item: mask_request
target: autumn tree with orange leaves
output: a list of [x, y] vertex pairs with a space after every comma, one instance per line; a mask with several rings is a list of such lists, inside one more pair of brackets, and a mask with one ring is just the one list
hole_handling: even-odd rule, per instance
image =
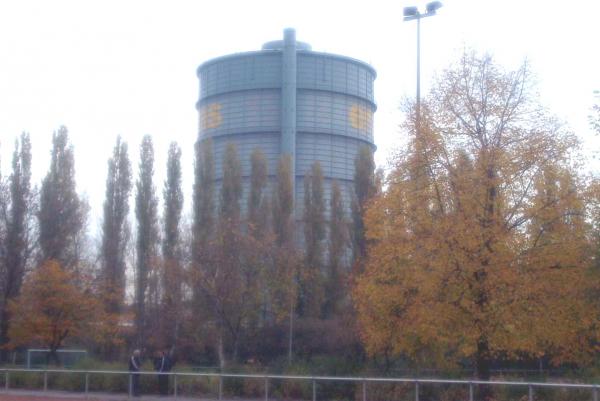
[[[419, 131], [415, 132], [415, 116], [410, 114], [403, 128], [411, 136], [408, 146], [400, 152], [387, 182], [386, 191], [369, 205], [365, 220], [370, 248], [365, 272], [359, 276], [353, 293], [365, 345], [370, 354], [402, 355], [417, 360], [436, 361], [439, 365], [469, 359], [478, 379], [490, 379], [490, 363], [496, 358], [548, 357], [555, 363], [568, 362], [585, 363], [591, 360], [597, 335], [597, 313], [585, 298], [585, 289], [597, 284], [586, 275], [591, 263], [582, 182], [575, 167], [576, 139], [543, 110], [535, 98], [526, 63], [515, 71], [504, 71], [487, 56], [466, 53], [458, 63], [444, 72], [423, 104]], [[484, 389], [480, 399], [491, 399], [489, 389]]]
[[84, 281], [74, 273], [63, 268], [54, 260], [48, 260], [27, 277], [18, 298], [9, 304], [10, 313], [14, 316], [9, 332], [10, 341], [8, 345], [12, 348], [25, 345], [30, 346], [44, 346], [50, 350], [48, 358], [50, 362], [58, 363], [57, 351], [66, 341], [83, 337], [100, 341], [104, 340], [105, 334], [104, 319], [100, 302], [91, 292], [91, 287], [82, 284]]

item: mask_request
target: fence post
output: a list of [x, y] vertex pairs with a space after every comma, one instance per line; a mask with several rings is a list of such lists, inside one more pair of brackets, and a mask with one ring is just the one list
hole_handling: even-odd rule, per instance
[[367, 385], [366, 380], [363, 380], [362, 383], [362, 399], [363, 401], [367, 401]]
[[173, 374], [173, 379], [174, 395], [174, 399], [176, 400], [178, 396], [178, 392], [177, 387], [178, 383], [177, 382], [177, 374]]
[[9, 389], [9, 371], [6, 371], [5, 374], [5, 390], [8, 391]]
[[220, 400], [222, 399], [223, 383], [223, 378], [221, 374], [219, 374], [219, 378], [218, 399]]
[[418, 380], [416, 381], [415, 382], [415, 401], [419, 401], [420, 400], [419, 393], [419, 384]]
[[598, 386], [596, 385], [594, 385], [593, 390], [593, 401], [598, 401]]
[[43, 389], [45, 393], [47, 390], [47, 372], [45, 369], [43, 377], [44, 385], [44, 389]]
[[86, 372], [85, 375], [85, 395], [87, 399], [89, 396], [89, 373]]
[[268, 378], [269, 377], [265, 376], [264, 381], [264, 385], [265, 401], [268, 401], [269, 397], [269, 383]]
[[533, 387], [530, 383], [528, 386], [528, 399], [529, 401], [533, 401]]
[[469, 401], [473, 401], [474, 399], [474, 392], [473, 383], [471, 382], [469, 382]]
[[312, 382], [312, 401], [316, 401], [316, 381], [313, 377]]
[[132, 397], [133, 385], [133, 381], [132, 374], [129, 374], [129, 385], [128, 398], [131, 399]]

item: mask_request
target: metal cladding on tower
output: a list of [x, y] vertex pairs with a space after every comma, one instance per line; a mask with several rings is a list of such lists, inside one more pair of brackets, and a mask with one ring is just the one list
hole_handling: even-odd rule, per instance
[[349, 208], [353, 190], [354, 162], [360, 148], [365, 145], [375, 151], [373, 136], [373, 115], [376, 109], [373, 88], [376, 72], [369, 64], [344, 56], [313, 51], [307, 43], [297, 42], [294, 29], [285, 29], [284, 39], [266, 43], [260, 51], [238, 53], [213, 59], [202, 64], [197, 71], [200, 82], [200, 95], [197, 107], [199, 114], [199, 137], [202, 142], [211, 137], [213, 143], [217, 186], [222, 178], [222, 161], [227, 143], [234, 143], [237, 147], [243, 171], [245, 200], [249, 191], [250, 155], [258, 147], [267, 158], [271, 184], [273, 184], [279, 158], [285, 154], [292, 157], [292, 173], [295, 177], [295, 213], [297, 219], [302, 217], [303, 179], [313, 163], [319, 161], [323, 170], [325, 197], [329, 199], [332, 183], [335, 179], [341, 187], [345, 205]]

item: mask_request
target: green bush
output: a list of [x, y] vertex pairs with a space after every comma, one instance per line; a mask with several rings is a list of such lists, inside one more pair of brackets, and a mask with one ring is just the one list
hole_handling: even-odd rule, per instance
[[[379, 382], [375, 383], [371, 382], [367, 384], [367, 399], [370, 401], [380, 401], [395, 400], [414, 399], [414, 385], [407, 383], [391, 383]], [[354, 400], [362, 400], [362, 383], [357, 383], [355, 390]]]
[[[178, 394], [185, 396], [199, 396], [214, 395], [218, 394], [218, 378], [214, 377], [209, 377], [203, 376], [199, 377], [189, 376], [178, 376], [177, 379]], [[172, 387], [172, 381], [171, 383], [171, 389]]]
[[[121, 374], [95, 373], [91, 373], [88, 377], [88, 381], [89, 391], [104, 392], [128, 392], [128, 376]], [[124, 363], [106, 362], [99, 361], [89, 358], [87, 358], [80, 361], [72, 367], [74, 370], [97, 371], [121, 371], [128, 370]], [[79, 383], [83, 383], [83, 387], [85, 384], [85, 375], [83, 378], [79, 378]], [[71, 375], [62, 375], [65, 377], [69, 377]]]
[[80, 392], [85, 390], [85, 374], [79, 373], [51, 373], [51, 372], [47, 374], [48, 380], [47, 384], [49, 389], [64, 391], [76, 391]]
[[[253, 397], [257, 398], [264, 397], [265, 385], [264, 379], [258, 378], [245, 378], [243, 381], [243, 395], [247, 397]], [[268, 392], [271, 392], [270, 388]]]
[[32, 389], [43, 389], [43, 373], [39, 372], [31, 371], [27, 372], [23, 371], [17, 372], [10, 372], [8, 380], [9, 380], [9, 388]]

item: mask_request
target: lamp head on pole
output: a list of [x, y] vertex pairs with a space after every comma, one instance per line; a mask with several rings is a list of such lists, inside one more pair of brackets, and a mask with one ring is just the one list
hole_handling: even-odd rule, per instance
[[433, 1], [426, 4], [426, 13], [420, 13], [416, 6], [405, 7], [403, 10], [404, 21], [409, 21], [419, 19], [436, 15], [437, 11], [444, 5], [439, 1]]
[[438, 9], [442, 7], [444, 5], [439, 1], [432, 1], [426, 5], [427, 14], [429, 14], [434, 15]]
[[417, 15], [418, 13], [418, 8], [414, 6], [410, 6], [412, 7], [405, 7], [403, 11], [404, 18], [405, 17], [413, 17]]

